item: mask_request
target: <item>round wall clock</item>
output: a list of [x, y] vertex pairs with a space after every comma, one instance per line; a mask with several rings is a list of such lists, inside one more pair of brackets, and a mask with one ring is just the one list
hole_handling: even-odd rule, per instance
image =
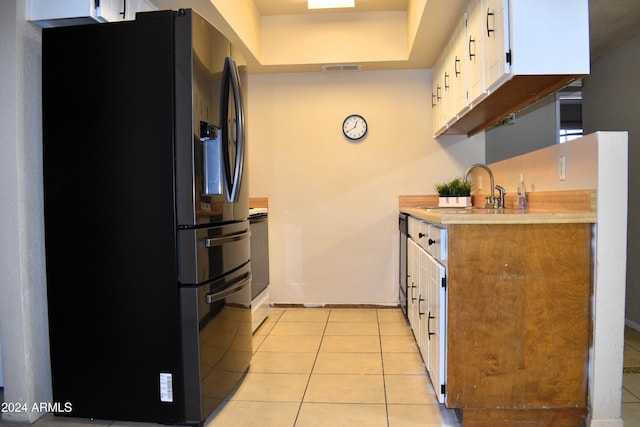
[[367, 133], [368, 127], [366, 120], [360, 115], [356, 114], [353, 114], [346, 117], [343, 123], [342, 129], [345, 136], [349, 139], [353, 141], [357, 141], [363, 139]]

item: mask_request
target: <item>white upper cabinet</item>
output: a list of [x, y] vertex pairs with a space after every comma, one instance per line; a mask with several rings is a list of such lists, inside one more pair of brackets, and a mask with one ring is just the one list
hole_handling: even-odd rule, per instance
[[444, 93], [443, 83], [444, 77], [444, 55], [441, 55], [432, 71], [432, 117], [433, 129], [436, 134], [445, 130], [446, 123], [444, 113], [444, 99], [443, 101]]
[[442, 58], [442, 72], [443, 102], [442, 121], [444, 123], [454, 116], [455, 110], [454, 100], [455, 101], [453, 84], [454, 64], [454, 54], [453, 43], [451, 40], [445, 47]]
[[[590, 69], [588, 0], [469, 0], [466, 10], [466, 16], [461, 17], [450, 39], [443, 48], [444, 53], [452, 46], [455, 68], [452, 73], [453, 91], [453, 109], [445, 108], [445, 116], [433, 120], [445, 125], [434, 126], [434, 133], [436, 137], [442, 134], [471, 135], [499, 122], [509, 115], [562, 88], [571, 82], [588, 74]], [[466, 81], [464, 90], [456, 85], [458, 76]], [[464, 45], [464, 58], [460, 58], [460, 46]], [[464, 60], [459, 64], [455, 58]]]
[[509, 49], [508, 0], [485, 0], [485, 4], [483, 9], [485, 26], [484, 37], [485, 37], [484, 62], [485, 90], [489, 92], [493, 89], [494, 85], [502, 83], [506, 74], [510, 73], [510, 65], [511, 61]]
[[483, 0], [471, 0], [467, 12], [466, 58], [468, 65], [468, 99], [470, 104], [473, 104], [484, 96], [484, 69], [483, 65], [484, 49]]
[[466, 12], [455, 28], [452, 40], [453, 57], [452, 94], [454, 99], [453, 103], [454, 107], [454, 111], [452, 118], [456, 117], [465, 112], [468, 108], [467, 87], [468, 63], [465, 59], [466, 55], [467, 38], [466, 34]]
[[99, 22], [115, 22], [134, 19], [137, 11], [148, 11], [156, 9], [146, 0], [26, 0], [27, 20], [43, 27], [48, 27], [83, 24]]

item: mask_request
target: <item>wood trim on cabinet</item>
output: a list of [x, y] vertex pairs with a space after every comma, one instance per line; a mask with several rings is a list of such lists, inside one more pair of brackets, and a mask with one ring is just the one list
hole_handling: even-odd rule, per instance
[[467, 112], [436, 136], [445, 135], [466, 135], [470, 136], [498, 123], [511, 114], [517, 112], [564, 87], [570, 83], [584, 76], [581, 75], [515, 75], [466, 111]]
[[[527, 193], [527, 198], [528, 208], [534, 210], [543, 210], [569, 212], [569, 211], [582, 212], [596, 212], [596, 195], [597, 193], [595, 189], [585, 189], [583, 190], [543, 191]], [[425, 206], [438, 206], [438, 195], [399, 195], [399, 209]], [[517, 201], [515, 192], [509, 192], [505, 197], [505, 207], [510, 208], [515, 208]], [[472, 196], [474, 206], [484, 206], [484, 194]]]

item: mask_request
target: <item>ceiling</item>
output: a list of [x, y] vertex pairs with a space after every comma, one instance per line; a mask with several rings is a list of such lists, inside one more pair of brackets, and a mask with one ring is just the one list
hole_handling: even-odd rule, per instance
[[609, 50], [616, 47], [626, 40], [640, 33], [640, 1], [636, 0], [589, 0], [590, 12], [590, 41], [591, 59], [594, 60], [601, 56]]
[[[408, 10], [414, 5], [424, 5], [424, 12], [418, 24], [409, 53], [403, 52], [397, 56], [405, 55], [403, 59], [362, 61], [362, 69], [432, 68], [455, 24], [459, 19], [468, 0], [355, 0], [356, 8], [344, 9], [307, 10], [307, 0], [243, 0], [245, 6], [250, 5], [258, 19], [274, 21], [280, 19], [284, 22], [316, 22], [320, 19], [345, 22], [350, 20], [357, 21], [367, 12], [407, 12], [407, 17], [412, 13]], [[590, 34], [591, 60], [596, 59], [608, 50], [617, 46], [629, 38], [640, 33], [640, 0], [589, 0], [590, 14]], [[244, 43], [240, 34], [230, 37], [246, 54], [249, 67], [251, 72], [287, 72], [320, 71], [325, 64], [361, 64], [357, 59], [334, 61], [327, 61], [322, 58], [299, 60], [295, 58], [287, 63], [269, 63], [254, 52], [260, 49], [255, 46], [265, 46], [264, 34], [260, 32], [257, 37], [260, 41], [251, 48]], [[230, 28], [235, 25], [224, 13], [224, 3], [217, 0], [150, 0], [158, 5], [169, 8], [184, 7], [201, 4], [201, 8], [194, 7], [215, 24], [221, 21]], [[288, 45], [307, 35], [309, 26], [305, 24], [298, 27], [298, 33], [284, 39]], [[571, 16], [566, 16], [567, 25], [571, 25]], [[330, 34], [324, 34], [328, 39]]]
[[[640, 0], [589, 0], [590, 16], [590, 34], [591, 56], [594, 59], [631, 37], [640, 33]], [[386, 11], [406, 11], [408, 6], [408, 0], [356, 0], [356, 7], [351, 9], [307, 10], [307, 0], [253, 0], [262, 16], [289, 15], [334, 12], [340, 12], [344, 13], [355, 12]], [[439, 20], [439, 16], [427, 16], [426, 20], [433, 21]], [[567, 17], [568, 25], [572, 17]]]
[[403, 11], [407, 10], [408, 0], [355, 0], [355, 8], [343, 9], [330, 9], [324, 10], [320, 9], [312, 10], [307, 10], [307, 0], [253, 0], [262, 16], [285, 15], [291, 15], [311, 13], [323, 13], [340, 11], [347, 12], [352, 11], [361, 12], [384, 11]]

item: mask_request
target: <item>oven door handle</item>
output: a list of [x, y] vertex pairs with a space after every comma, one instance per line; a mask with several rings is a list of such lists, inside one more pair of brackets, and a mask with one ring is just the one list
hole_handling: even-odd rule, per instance
[[243, 288], [251, 283], [252, 276], [250, 272], [244, 275], [239, 280], [223, 290], [217, 292], [206, 294], [206, 303], [211, 304], [215, 302], [223, 299], [233, 294], [239, 292]]
[[242, 240], [249, 238], [251, 234], [249, 230], [245, 230], [240, 233], [219, 237], [209, 238], [204, 238], [204, 247], [209, 248], [216, 246], [220, 246], [225, 244]]

